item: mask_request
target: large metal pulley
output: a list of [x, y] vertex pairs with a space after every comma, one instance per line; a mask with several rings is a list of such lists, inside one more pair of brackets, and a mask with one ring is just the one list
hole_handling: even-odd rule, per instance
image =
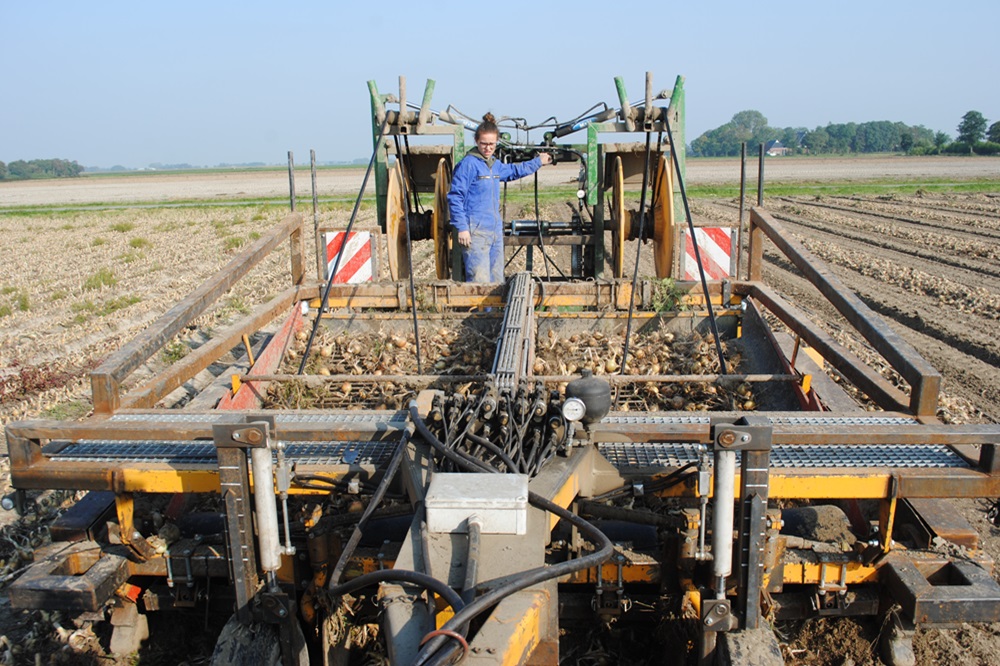
[[[442, 158], [438, 163], [435, 175], [433, 209], [420, 213], [409, 209], [407, 177], [402, 161], [398, 161], [389, 168], [386, 207], [386, 241], [390, 276], [393, 281], [409, 276], [412, 244], [418, 241], [433, 240], [437, 279], [446, 279], [450, 277], [450, 252], [451, 248], [447, 196], [450, 186], [451, 175], [448, 161]], [[409, 240], [407, 236], [407, 222], [409, 226]]]
[[673, 258], [674, 230], [673, 218], [674, 206], [672, 165], [667, 156], [660, 156], [653, 179], [653, 200], [648, 212], [646, 223], [642, 225], [638, 211], [627, 209], [624, 192], [624, 170], [621, 157], [616, 157], [613, 164], [611, 215], [612, 245], [612, 270], [614, 278], [623, 278], [624, 272], [625, 241], [637, 240], [654, 240], [654, 264], [657, 278], [671, 277]]

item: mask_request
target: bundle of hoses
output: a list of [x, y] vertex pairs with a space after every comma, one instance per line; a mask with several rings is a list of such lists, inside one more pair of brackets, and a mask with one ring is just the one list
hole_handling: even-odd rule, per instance
[[[549, 566], [541, 566], [521, 573], [515, 577], [505, 577], [504, 581], [468, 604], [464, 604], [460, 596], [445, 583], [423, 573], [393, 569], [383, 570], [360, 576], [342, 585], [339, 580], [360, 539], [368, 518], [381, 500], [398, 469], [412, 430], [408, 428], [354, 533], [345, 547], [330, 579], [327, 591], [331, 597], [340, 596], [373, 584], [392, 581], [413, 584], [439, 594], [454, 610], [455, 615], [426, 641], [414, 661], [412, 666], [438, 666], [453, 662], [460, 646], [452, 639], [463, 636], [471, 620], [493, 607], [505, 598], [527, 588], [586, 569], [599, 566], [609, 559], [613, 553], [612, 543], [601, 531], [584, 519], [539, 495], [529, 492], [528, 502], [570, 523], [595, 545], [595, 550], [588, 555]], [[461, 469], [470, 472], [502, 473], [489, 464], [447, 447], [427, 427], [419, 413], [415, 402], [410, 403], [410, 415], [412, 426], [434, 449]], [[493, 581], [486, 581], [479, 586], [488, 589]]]

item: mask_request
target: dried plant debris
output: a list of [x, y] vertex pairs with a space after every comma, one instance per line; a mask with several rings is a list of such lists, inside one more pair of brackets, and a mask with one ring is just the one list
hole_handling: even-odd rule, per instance
[[[570, 376], [589, 370], [596, 376], [625, 374], [638, 380], [618, 385], [616, 411], [667, 411], [756, 410], [752, 386], [745, 382], [725, 384], [711, 380], [701, 381], [665, 382], [637, 379], [668, 375], [711, 375], [721, 372], [715, 345], [696, 333], [684, 336], [661, 330], [631, 337], [628, 361], [623, 364], [624, 334], [593, 331], [560, 335], [551, 329], [536, 342], [532, 372], [537, 376]], [[280, 409], [401, 409], [422, 389], [431, 386], [459, 390], [463, 387], [406, 379], [418, 374], [415, 339], [412, 333], [379, 332], [356, 335], [320, 330], [314, 340], [302, 380], [273, 382], [268, 392], [265, 407]], [[433, 334], [421, 336], [421, 367], [423, 374], [444, 375], [483, 375], [490, 372], [497, 338], [470, 328], [439, 327]], [[296, 373], [309, 335], [304, 332], [297, 335], [286, 355], [282, 373]], [[728, 354], [729, 367], [737, 367], [741, 362], [738, 354]], [[563, 392], [565, 381], [551, 387]], [[322, 378], [336, 376], [337, 381]]]

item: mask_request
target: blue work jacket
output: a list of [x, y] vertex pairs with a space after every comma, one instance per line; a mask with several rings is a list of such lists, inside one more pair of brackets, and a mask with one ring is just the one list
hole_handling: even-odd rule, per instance
[[529, 161], [512, 164], [503, 163], [494, 157], [487, 161], [479, 152], [477, 148], [473, 148], [459, 163], [455, 169], [448, 198], [452, 226], [458, 231], [475, 231], [485, 225], [494, 230], [498, 235], [502, 235], [502, 218], [500, 212], [500, 183], [525, 177], [534, 173], [542, 166], [538, 156]]

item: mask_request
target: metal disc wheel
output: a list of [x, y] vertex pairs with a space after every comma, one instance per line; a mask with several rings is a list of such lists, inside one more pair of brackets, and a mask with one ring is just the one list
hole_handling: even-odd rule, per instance
[[612, 233], [612, 273], [614, 278], [622, 278], [624, 273], [624, 263], [625, 241], [628, 240], [627, 226], [628, 214], [625, 207], [624, 194], [624, 178], [622, 162], [620, 157], [615, 157], [612, 176], [611, 229]]
[[660, 156], [654, 181], [654, 190], [656, 194], [656, 200], [653, 207], [654, 239], [654, 260], [657, 278], [671, 277], [674, 254], [674, 207], [673, 174], [672, 161], [666, 156]]
[[435, 261], [437, 278], [443, 280], [450, 278], [450, 272], [451, 238], [448, 227], [449, 219], [449, 210], [447, 196], [450, 189], [451, 174], [448, 162], [443, 158], [439, 160], [435, 177], [434, 204], [431, 229], [435, 250]]
[[409, 275], [410, 267], [410, 258], [407, 244], [406, 231], [407, 203], [404, 196], [403, 174], [401, 165], [399, 160], [389, 168], [386, 209], [386, 242], [388, 254], [388, 262], [390, 277], [395, 281]]

